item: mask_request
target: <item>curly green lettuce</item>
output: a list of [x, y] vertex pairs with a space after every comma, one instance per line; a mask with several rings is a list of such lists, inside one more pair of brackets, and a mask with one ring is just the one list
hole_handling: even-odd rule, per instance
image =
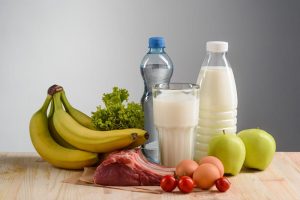
[[137, 128], [144, 129], [144, 113], [141, 105], [133, 102], [128, 102], [129, 94], [127, 90], [122, 88], [114, 87], [112, 93], [103, 94], [102, 99], [105, 105], [104, 107], [100, 106], [97, 106], [97, 110], [94, 112], [92, 112], [92, 121], [95, 127], [99, 130], [103, 130], [103, 131], [119, 129], [133, 128]]

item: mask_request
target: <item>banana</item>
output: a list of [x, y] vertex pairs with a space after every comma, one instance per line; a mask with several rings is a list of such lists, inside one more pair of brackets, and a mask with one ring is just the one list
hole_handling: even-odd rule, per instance
[[147, 133], [141, 133], [143, 132], [139, 133], [137, 138], [136, 141], [133, 142], [133, 143], [126, 147], [126, 149], [132, 149], [138, 147], [142, 145], [146, 142], [149, 137], [149, 134]]
[[92, 119], [88, 116], [82, 112], [78, 110], [71, 105], [66, 97], [65, 93], [63, 90], [61, 93], [61, 98], [64, 106], [67, 112], [68, 113], [80, 124], [85, 127], [94, 130], [96, 130], [92, 122]]
[[52, 96], [48, 94], [46, 99], [43, 105], [32, 117], [30, 121], [30, 125], [29, 127], [31, 140], [36, 150], [40, 155], [44, 159], [53, 165], [60, 168], [71, 169], [82, 169], [83, 167], [90, 166], [98, 162], [98, 158], [97, 154], [80, 150], [69, 149], [59, 145], [53, 139], [50, 134], [48, 129], [47, 110], [50, 102], [52, 98]]
[[110, 152], [116, 150], [121, 149], [128, 146], [136, 140], [138, 135], [147, 133], [141, 129], [127, 129], [107, 131], [98, 131], [89, 129], [81, 125], [72, 118], [68, 113], [63, 110], [61, 99], [61, 92], [57, 92], [59, 93], [54, 94], [54, 102], [55, 110], [53, 118], [54, 125], [57, 131], [63, 139], [67, 141], [76, 148], [92, 152], [103, 153]]
[[54, 126], [53, 121], [54, 106], [54, 102], [52, 100], [51, 102], [50, 111], [48, 117], [48, 128], [51, 135], [54, 140], [60, 145], [64, 147], [72, 149], [77, 149], [74, 147], [62, 138], [58, 133]]

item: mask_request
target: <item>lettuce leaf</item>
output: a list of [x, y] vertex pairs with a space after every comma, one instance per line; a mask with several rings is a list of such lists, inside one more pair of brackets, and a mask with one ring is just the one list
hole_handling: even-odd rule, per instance
[[144, 115], [143, 110], [141, 105], [133, 102], [128, 102], [129, 94], [127, 90], [122, 88], [114, 87], [112, 93], [103, 94], [102, 99], [105, 105], [104, 107], [100, 106], [97, 106], [97, 110], [94, 112], [92, 112], [92, 121], [95, 127], [99, 130], [103, 130], [103, 131], [119, 129], [133, 128], [137, 128], [144, 129]]

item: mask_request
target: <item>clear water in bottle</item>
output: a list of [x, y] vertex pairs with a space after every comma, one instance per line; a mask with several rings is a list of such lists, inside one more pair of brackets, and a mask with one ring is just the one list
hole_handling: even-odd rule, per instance
[[145, 117], [144, 119], [145, 123], [144, 128], [149, 134], [149, 138], [147, 142], [143, 146], [143, 151], [145, 155], [150, 161], [154, 162], [159, 163], [159, 158], [158, 135], [154, 125], [153, 114], [153, 107], [152, 86], [156, 84], [165, 83], [169, 83], [173, 72], [173, 64], [171, 60], [167, 54], [164, 50], [165, 46], [164, 38], [160, 37], [153, 37], [149, 39], [149, 50], [142, 60], [140, 68], [141, 72], [144, 82], [144, 93], [141, 100], [141, 103], [143, 107]]

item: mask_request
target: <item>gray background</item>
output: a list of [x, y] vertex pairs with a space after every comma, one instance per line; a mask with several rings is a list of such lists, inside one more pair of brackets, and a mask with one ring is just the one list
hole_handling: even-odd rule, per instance
[[1, 93], [0, 106], [0, 151], [34, 151], [30, 141], [28, 127], [30, 117], [40, 106], [44, 100], [47, 88], [54, 83], [61, 84], [65, 89], [71, 103], [79, 109], [89, 114], [100, 104], [101, 93], [110, 91], [113, 86], [125, 87], [130, 91], [132, 101], [139, 101], [143, 91], [143, 84], [139, 69], [140, 62], [147, 50], [147, 39], [151, 36], [162, 36], [166, 37], [167, 51], [176, 66], [172, 81], [183, 82], [195, 82], [205, 53], [205, 42], [209, 40], [224, 40], [229, 42], [229, 58], [235, 74], [237, 84], [239, 101], [238, 112], [238, 129], [257, 127], [267, 130], [274, 136], [277, 142], [278, 151], [299, 151], [300, 126], [300, 68], [299, 64], [300, 48], [300, 1], [296, 0], [239, 1], [235, 0], [219, 1], [213, 0], [201, 1], [197, 0], [181, 1], [170, 0], [164, 1], [156, 0], [148, 1], [140, 0], [118, 1], [114, 0], [100, 1], [78, 1], [0, 0], [0, 89]]

